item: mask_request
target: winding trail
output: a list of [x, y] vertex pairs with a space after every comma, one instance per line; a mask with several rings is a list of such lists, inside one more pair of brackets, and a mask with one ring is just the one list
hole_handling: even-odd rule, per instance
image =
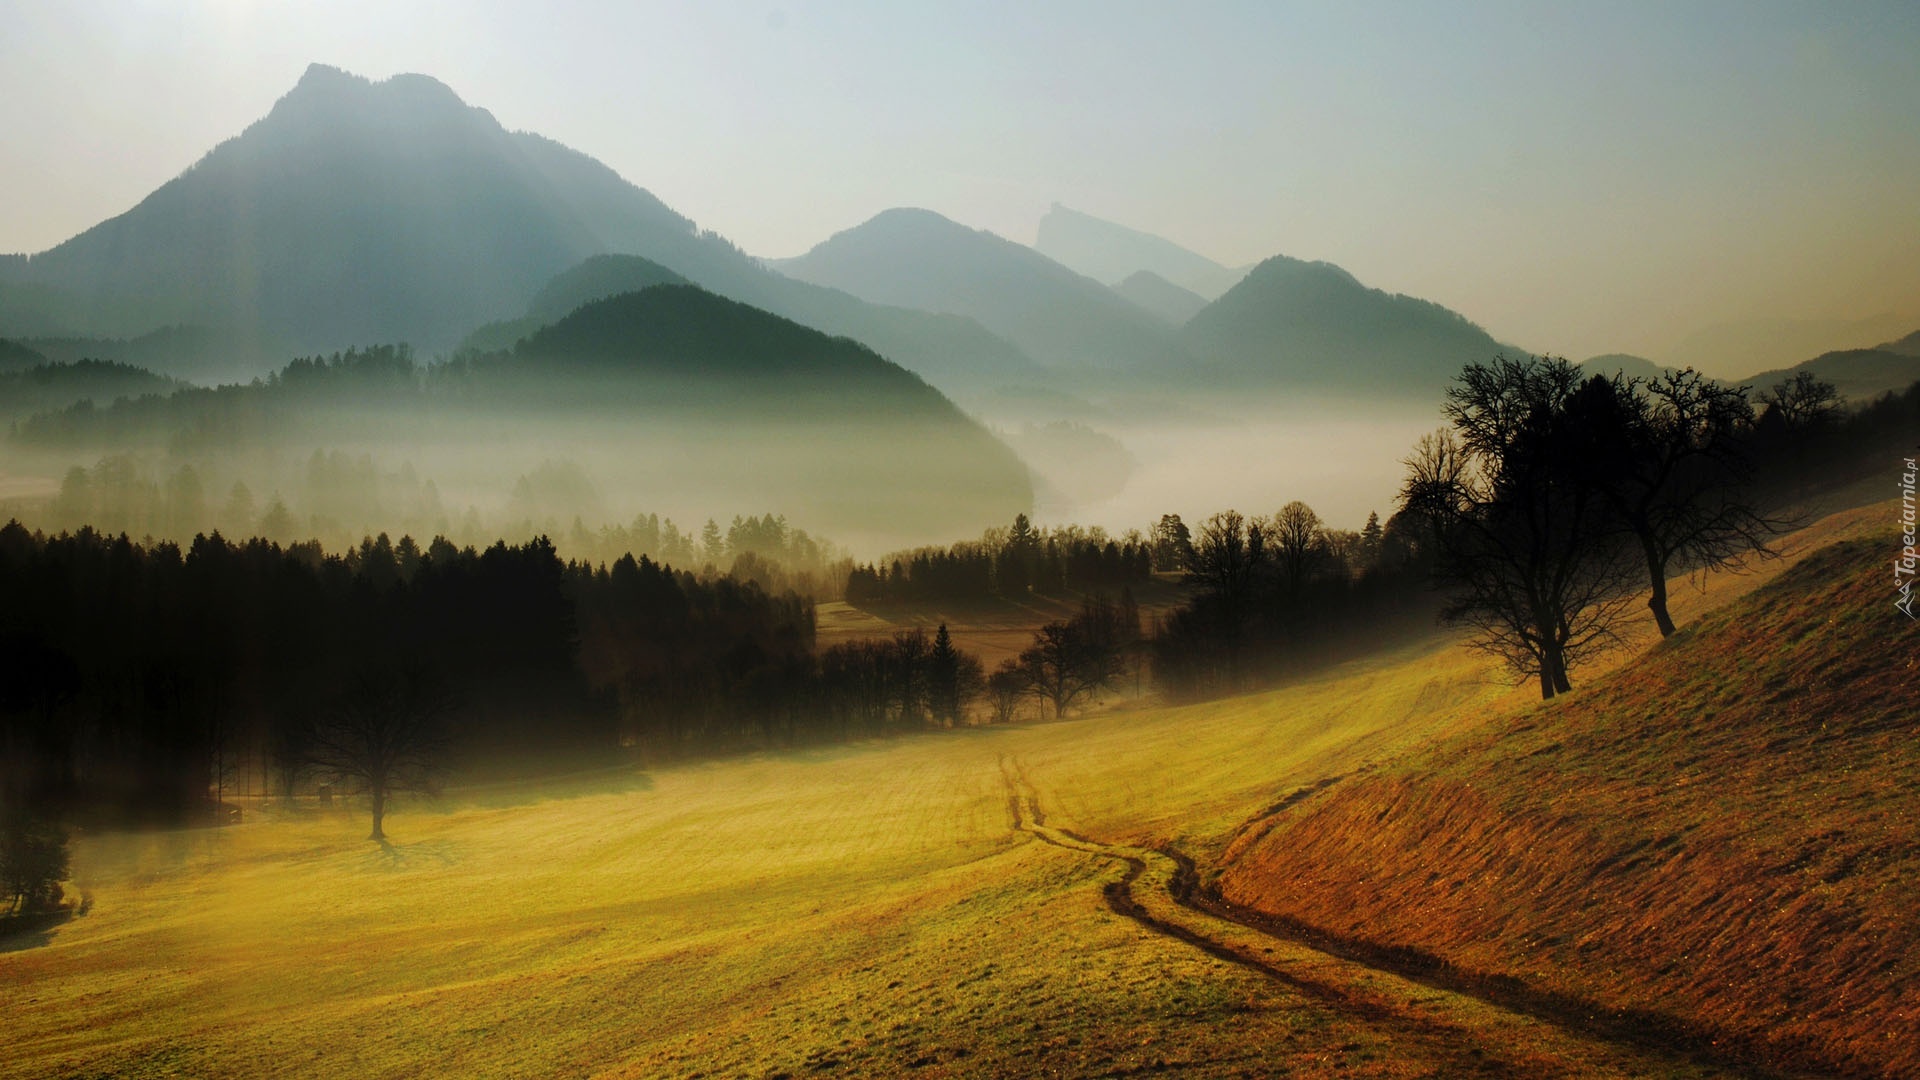
[[1788, 1074], [1716, 1055], [1690, 1034], [1664, 1030], [1657, 1022], [1640, 1031], [1624, 1030], [1621, 1018], [1600, 1015], [1577, 1002], [1535, 999], [1500, 986], [1483, 987], [1440, 970], [1424, 970], [1423, 958], [1317, 936], [1313, 930], [1244, 910], [1202, 889], [1193, 860], [1176, 850], [1103, 843], [1048, 822], [1038, 792], [1022, 762], [1004, 755], [1000, 763], [1013, 827], [1051, 846], [1117, 863], [1122, 873], [1101, 886], [1107, 908], [1147, 930], [1263, 977], [1300, 996], [1362, 1022], [1444, 1064], [1446, 1071], [1512, 1077], [1691, 1076], [1778, 1080]]

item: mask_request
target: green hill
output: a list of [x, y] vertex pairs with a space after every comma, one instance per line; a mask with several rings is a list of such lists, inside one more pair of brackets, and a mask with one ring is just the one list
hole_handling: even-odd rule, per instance
[[1032, 489], [1026, 468], [1014, 453], [923, 380], [865, 347], [688, 285], [660, 285], [594, 301], [525, 337], [511, 352], [465, 355], [445, 364], [419, 367], [404, 350], [386, 348], [294, 363], [270, 379], [38, 415], [22, 423], [17, 438], [22, 447], [98, 453], [153, 450], [232, 463], [252, 485], [270, 491], [285, 478], [245, 470], [305, 458], [316, 447], [354, 447], [384, 462], [410, 462], [445, 490], [484, 490], [556, 456], [577, 461], [621, 500], [718, 512], [737, 507], [771, 507], [832, 535], [927, 543], [1032, 509]]
[[85, 360], [74, 363], [45, 364], [23, 371], [0, 375], [0, 420], [12, 420], [51, 410], [64, 409], [83, 400], [99, 406], [109, 405], [117, 399], [170, 393], [182, 386], [180, 382], [134, 367], [109, 361]]

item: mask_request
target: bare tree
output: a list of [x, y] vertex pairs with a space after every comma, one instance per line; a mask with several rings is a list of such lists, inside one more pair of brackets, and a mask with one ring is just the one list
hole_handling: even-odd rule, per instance
[[1784, 379], [1759, 395], [1759, 402], [1765, 407], [1771, 422], [1793, 431], [1822, 427], [1832, 422], [1839, 415], [1841, 399], [1836, 387], [1831, 383], [1821, 380], [1809, 371], [1800, 370], [1789, 379]]
[[451, 746], [446, 724], [455, 705], [430, 675], [417, 667], [399, 670], [379, 669], [363, 673], [330, 716], [312, 728], [309, 755], [314, 765], [340, 778], [354, 778], [365, 784], [371, 800], [372, 828], [368, 839], [384, 842], [383, 821], [390, 796], [404, 792], [433, 792]]
[[1303, 501], [1294, 500], [1283, 507], [1273, 518], [1266, 532], [1265, 540], [1289, 593], [1297, 592], [1310, 577], [1325, 554], [1326, 544], [1321, 518]]
[[1013, 720], [1020, 701], [1030, 691], [1028, 676], [1017, 659], [1008, 659], [988, 677], [986, 684], [994, 722], [1000, 724], [1009, 723]]
[[[1076, 702], [1116, 683], [1125, 673], [1126, 651], [1130, 641], [1138, 636], [1137, 611], [1130, 611], [1124, 616], [1112, 602], [1100, 598], [1083, 603], [1082, 611], [1071, 620], [1050, 622], [1037, 632], [1032, 645], [1021, 653], [1017, 662], [1031, 692], [1051, 704], [1056, 717], [1063, 716]], [[1125, 624], [1129, 618], [1132, 622], [1131, 635]]]
[[1587, 652], [1608, 640], [1633, 583], [1632, 569], [1603, 495], [1583, 480], [1576, 461], [1581, 448], [1569, 436], [1564, 417], [1580, 376], [1565, 360], [1512, 361], [1500, 356], [1489, 364], [1469, 364], [1448, 394], [1447, 413], [1455, 431], [1425, 436], [1407, 462], [1408, 476], [1400, 497], [1405, 507], [1428, 523], [1437, 549], [1437, 574], [1452, 593], [1442, 615], [1478, 630], [1474, 645], [1506, 660], [1518, 673], [1538, 675], [1543, 699], [1572, 688], [1568, 671]]
[[1739, 566], [1749, 555], [1772, 556], [1766, 542], [1787, 523], [1764, 516], [1745, 492], [1753, 470], [1745, 444], [1754, 414], [1745, 389], [1720, 386], [1689, 368], [1648, 381], [1592, 376], [1575, 393], [1569, 407], [1584, 477], [1607, 498], [1620, 524], [1637, 541], [1650, 582], [1648, 606], [1663, 637], [1676, 631], [1668, 609], [1667, 578], [1677, 566], [1702, 571]]
[[1258, 572], [1265, 560], [1265, 536], [1257, 523], [1250, 525], [1242, 514], [1232, 509], [1213, 514], [1202, 526], [1189, 558], [1188, 581], [1205, 589], [1236, 608], [1245, 604], [1250, 597], [1256, 582]]

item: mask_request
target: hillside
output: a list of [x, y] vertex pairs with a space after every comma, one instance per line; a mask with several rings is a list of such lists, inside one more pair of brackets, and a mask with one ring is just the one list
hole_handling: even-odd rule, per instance
[[1880, 345], [1879, 350], [1905, 356], [1920, 356], [1920, 331], [1916, 331], [1897, 340]]
[[25, 370], [46, 363], [46, 356], [32, 348], [14, 341], [0, 339], [0, 373], [15, 372]]
[[1166, 239], [1088, 215], [1055, 203], [1040, 221], [1034, 249], [1083, 275], [1108, 283], [1119, 283], [1139, 271], [1148, 271], [1207, 300], [1216, 299], [1244, 276], [1248, 268], [1231, 269]]
[[1866, 1076], [1910, 1076], [1920, 1069], [1920, 1043], [1906, 1037], [1920, 1003], [1920, 858], [1908, 828], [1920, 806], [1920, 765], [1910, 673], [1914, 626], [1894, 609], [1883, 557], [1896, 543], [1885, 535], [1832, 545], [1809, 556], [1776, 579], [1563, 702], [1531, 708], [1343, 778], [1252, 823], [1228, 854], [1217, 886], [1224, 898], [1404, 963], [1444, 967], [1500, 993], [1613, 1016], [1610, 1022], [1713, 1044], [1717, 1051], [1788, 1067]]
[[968, 317], [1009, 340], [1037, 360], [1061, 368], [1165, 367], [1177, 351], [1165, 326], [1099, 284], [1027, 248], [984, 231], [970, 229], [924, 209], [892, 209], [830, 238], [802, 256], [774, 264], [780, 272], [799, 280], [844, 291], [874, 303]]
[[1274, 256], [1254, 268], [1242, 281], [1184, 324], [1178, 338], [1193, 356], [1211, 362], [1222, 381], [1230, 385], [1283, 387], [1433, 399], [1466, 362], [1486, 360], [1502, 350], [1513, 353], [1464, 317], [1432, 302], [1370, 288], [1332, 264]]
[[175, 325], [209, 328], [232, 359], [203, 365], [265, 372], [293, 353], [334, 350], [379, 341], [408, 341], [427, 353], [452, 346], [476, 326], [519, 314], [550, 280], [596, 254], [641, 255], [710, 290], [867, 343], [929, 377], [994, 385], [1031, 372], [1031, 360], [974, 324], [875, 308], [852, 297], [782, 279], [590, 157], [528, 132], [510, 132], [431, 77], [403, 74], [378, 83], [316, 64], [270, 112], [129, 210], [45, 252], [1, 265], [0, 334], [128, 338]]
[[80, 362], [45, 364], [22, 371], [0, 375], [0, 421], [15, 420], [50, 410], [64, 409], [80, 401], [89, 401], [100, 407], [109, 405], [117, 399], [153, 394], [168, 394], [182, 387], [180, 382], [134, 367], [109, 361], [84, 360]]
[[419, 366], [402, 350], [382, 349], [296, 362], [269, 380], [40, 415], [22, 424], [14, 445], [42, 455], [159, 450], [217, 463], [264, 492], [291, 481], [273, 462], [302, 461], [318, 447], [356, 449], [397, 470], [401, 464], [476, 502], [500, 501], [511, 478], [556, 457], [569, 458], [608, 489], [709, 516], [769, 506], [833, 535], [927, 543], [1032, 509], [1028, 470], [1011, 451], [926, 382], [865, 347], [687, 285], [660, 285], [591, 302], [527, 336], [510, 352], [470, 354], [446, 364]]
[[1113, 290], [1119, 295], [1171, 325], [1180, 326], [1206, 306], [1207, 301], [1199, 295], [1181, 287], [1150, 271], [1142, 270], [1131, 275], [1113, 286]]
[[1844, 350], [1829, 352], [1787, 368], [1764, 371], [1740, 380], [1740, 384], [1763, 390], [1788, 379], [1803, 371], [1833, 384], [1851, 404], [1865, 404], [1884, 394], [1902, 392], [1920, 378], [1920, 355], [1898, 351], [1899, 342], [1878, 348]]

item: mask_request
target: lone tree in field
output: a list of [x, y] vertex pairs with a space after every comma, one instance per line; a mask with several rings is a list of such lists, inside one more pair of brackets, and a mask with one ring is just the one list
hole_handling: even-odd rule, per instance
[[328, 719], [313, 726], [310, 736], [310, 759], [315, 766], [341, 778], [354, 778], [365, 784], [371, 800], [372, 825], [369, 840], [384, 841], [383, 822], [389, 797], [402, 792], [433, 792], [451, 745], [447, 725], [454, 704], [430, 675], [417, 668], [398, 670], [376, 670], [363, 674]]
[[1449, 393], [1445, 410], [1453, 428], [1423, 438], [1410, 458], [1401, 497], [1404, 508], [1428, 523], [1437, 554], [1436, 574], [1451, 593], [1442, 616], [1477, 629], [1476, 647], [1500, 657], [1522, 675], [1537, 675], [1543, 699], [1571, 689], [1570, 669], [1584, 653], [1608, 640], [1633, 583], [1632, 569], [1608, 500], [1588, 480], [1567, 416], [1581, 378], [1567, 361], [1550, 359], [1515, 361], [1497, 356], [1490, 364], [1469, 364]]
[[1018, 667], [1030, 692], [1052, 704], [1054, 717], [1061, 717], [1077, 702], [1117, 683], [1125, 672], [1127, 648], [1139, 637], [1137, 609], [1119, 607], [1103, 598], [1084, 602], [1081, 612], [1069, 620], [1048, 623], [1036, 633], [1033, 643], [1018, 656]]
[[1739, 565], [1748, 555], [1771, 556], [1765, 542], [1785, 524], [1763, 516], [1746, 492], [1753, 470], [1747, 445], [1754, 414], [1744, 389], [1720, 386], [1689, 368], [1650, 380], [1591, 377], [1574, 392], [1567, 413], [1584, 479], [1604, 495], [1616, 520], [1640, 550], [1651, 591], [1647, 604], [1663, 637], [1676, 631], [1668, 609], [1667, 577], [1677, 569], [1704, 571]]
[[64, 893], [62, 883], [69, 873], [68, 836], [57, 824], [10, 810], [0, 812], [0, 903], [0, 915], [22, 914], [52, 910], [60, 905]]

